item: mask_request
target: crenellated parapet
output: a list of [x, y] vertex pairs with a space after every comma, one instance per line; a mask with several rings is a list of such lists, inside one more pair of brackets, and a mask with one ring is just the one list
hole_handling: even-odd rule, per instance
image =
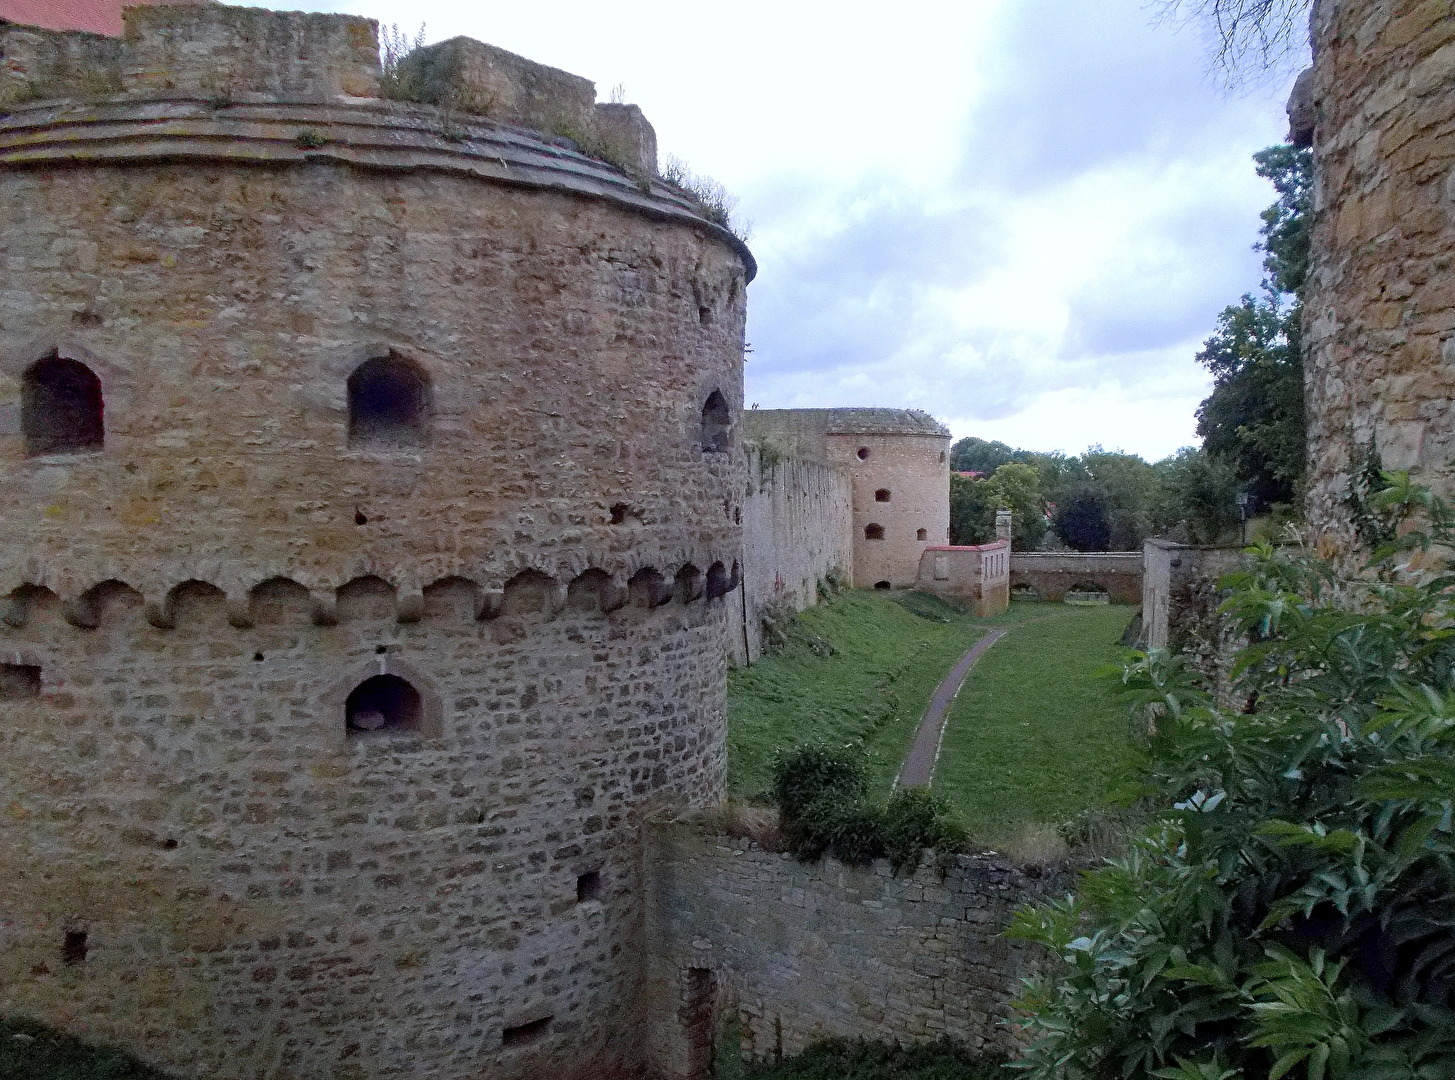
[[[673, 568], [639, 567], [628, 573], [615, 573], [592, 565], [571, 576], [556, 576], [534, 569], [521, 570], [505, 580], [475, 580], [455, 573], [420, 584], [416, 579], [395, 579], [376, 573], [362, 574], [336, 586], [307, 583], [279, 574], [246, 585], [232, 576], [216, 578], [188, 577], [173, 584], [144, 588], [115, 575], [86, 585], [26, 581], [3, 594], [3, 623], [14, 630], [26, 627], [40, 610], [55, 613], [77, 630], [94, 630], [127, 610], [140, 611], [150, 626], [168, 631], [186, 625], [187, 613], [201, 596], [223, 605], [230, 625], [244, 630], [257, 624], [260, 612], [281, 595], [291, 596], [313, 625], [330, 626], [357, 618], [361, 612], [407, 624], [445, 615], [487, 622], [509, 615], [531, 615], [549, 619], [568, 613], [609, 615], [626, 607], [648, 611], [672, 602], [683, 604], [720, 598], [738, 587], [741, 574], [738, 563], [716, 560], [702, 568], [691, 562]], [[357, 599], [370, 598], [361, 609]]]
[[[180, 137], [237, 139], [261, 147], [269, 124], [305, 124], [326, 144], [367, 148], [358, 161], [375, 165], [390, 145], [379, 129], [399, 128], [398, 152], [457, 150], [443, 157], [485, 157], [512, 140], [493, 138], [480, 124], [533, 132], [547, 144], [624, 170], [650, 194], [690, 209], [692, 203], [657, 180], [656, 133], [637, 106], [596, 102], [594, 83], [464, 36], [409, 52], [386, 71], [381, 68], [376, 22], [352, 16], [270, 11], [213, 4], [128, 7], [123, 38], [0, 25], [0, 106], [25, 115], [5, 136], [15, 152], [36, 141], [63, 144], [89, 135], [107, 140], [106, 124], [193, 120], [193, 129], [168, 131], [175, 147]], [[343, 114], [256, 108], [269, 105], [348, 107]], [[75, 116], [75, 102], [112, 106], [99, 114]], [[34, 104], [67, 102], [67, 109], [32, 112]], [[49, 140], [43, 139], [46, 127], [64, 120], [69, 124]], [[187, 110], [184, 102], [207, 104], [205, 111]], [[219, 121], [217, 128], [196, 125], [206, 119]], [[37, 160], [20, 152], [9, 161]], [[155, 110], [164, 101], [179, 108]], [[111, 134], [112, 153], [121, 144]], [[420, 132], [435, 137], [421, 144]]]

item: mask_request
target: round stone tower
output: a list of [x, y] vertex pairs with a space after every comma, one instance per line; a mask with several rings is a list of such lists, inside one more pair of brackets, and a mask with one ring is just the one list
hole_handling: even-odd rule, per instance
[[1305, 322], [1310, 465], [1308, 515], [1327, 552], [1349, 552], [1363, 545], [1357, 533], [1357, 476], [1370, 464], [1406, 470], [1448, 497], [1455, 494], [1455, 294], [1448, 283], [1455, 252], [1455, 21], [1447, 3], [1387, 3], [1370, 0], [1321, 0], [1311, 24], [1316, 60], [1289, 103], [1295, 139], [1312, 140], [1316, 167], [1314, 233]]
[[591, 83], [464, 38], [422, 50], [381, 75], [374, 24], [364, 19], [207, 6], [132, 8], [121, 40], [0, 26], [9, 111], [0, 120], [0, 588], [0, 864], [0, 1012], [27, 1014], [191, 1077], [346, 1080], [638, 1076], [642, 938], [639, 820], [654, 810], [714, 803], [724, 791], [725, 595], [736, 587], [744, 461], [737, 440], [748, 250], [685, 194], [655, 177], [655, 137], [635, 106], [595, 105]]

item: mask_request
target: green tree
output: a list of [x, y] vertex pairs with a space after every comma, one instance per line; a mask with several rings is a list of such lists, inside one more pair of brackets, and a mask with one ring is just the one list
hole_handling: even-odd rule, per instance
[[950, 467], [952, 471], [973, 471], [989, 475], [1002, 465], [1014, 461], [1022, 460], [1025, 452], [1017, 450], [1002, 442], [985, 440], [968, 435], [954, 443], [950, 452]]
[[1142, 782], [1153, 820], [1134, 837], [1127, 854], [1082, 877], [1076, 897], [1021, 913], [1011, 933], [1046, 945], [1059, 962], [1026, 998], [1033, 1041], [1022, 1062], [1031, 1080], [1432, 1080], [1455, 1076], [1455, 642], [1455, 574], [1408, 574], [1411, 559], [1455, 545], [1452, 510], [1399, 475], [1385, 474], [1390, 486], [1372, 496], [1379, 512], [1408, 528], [1380, 550], [1363, 578], [1349, 579], [1310, 555], [1261, 548], [1247, 568], [1225, 580], [1230, 630], [1247, 643], [1234, 658], [1232, 694], [1214, 694], [1179, 657], [1136, 654], [1119, 679], [1142, 718], [1151, 717]]
[[1139, 456], [1104, 450], [1099, 445], [1089, 448], [1080, 460], [1089, 482], [1103, 493], [1108, 530], [1107, 548], [1098, 550], [1138, 550], [1152, 530], [1152, 516], [1160, 496], [1160, 480], [1156, 469]]
[[1009, 509], [1013, 512], [1012, 543], [1014, 550], [1032, 551], [1041, 550], [1046, 530], [1046, 519], [1037, 470], [1030, 464], [1011, 462], [999, 466], [991, 476], [978, 479], [951, 475], [950, 511], [952, 543], [971, 546], [995, 540], [995, 519], [998, 509]]
[[1278, 144], [1254, 155], [1258, 173], [1273, 182], [1279, 199], [1263, 213], [1264, 282], [1260, 294], [1247, 294], [1220, 314], [1217, 328], [1196, 358], [1213, 374], [1214, 389], [1198, 410], [1198, 432], [1209, 455], [1232, 466], [1239, 482], [1262, 506], [1295, 501], [1300, 490], [1305, 466], [1305, 429], [1301, 327], [1303, 290], [1308, 271], [1312, 163], [1309, 150]]
[[1224, 461], [1212, 457], [1200, 448], [1186, 447], [1173, 456], [1156, 464], [1163, 496], [1153, 515], [1155, 531], [1165, 534], [1181, 532], [1180, 538], [1195, 544], [1212, 544], [1237, 539], [1241, 518], [1241, 510], [1238, 503], [1238, 480], [1233, 468]]
[[1092, 482], [1085, 482], [1069, 490], [1058, 505], [1052, 524], [1056, 535], [1068, 546], [1080, 552], [1109, 551], [1111, 534], [1109, 502], [1103, 489]]

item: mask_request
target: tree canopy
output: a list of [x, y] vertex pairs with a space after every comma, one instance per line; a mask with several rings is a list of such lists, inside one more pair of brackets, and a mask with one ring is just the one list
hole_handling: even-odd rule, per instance
[[1214, 389], [1198, 410], [1198, 431], [1208, 455], [1231, 467], [1239, 484], [1253, 497], [1258, 507], [1298, 501], [1305, 468], [1305, 427], [1301, 329], [1303, 289], [1309, 266], [1311, 159], [1310, 151], [1280, 144], [1255, 154], [1258, 173], [1273, 182], [1279, 199], [1263, 213], [1264, 280], [1259, 294], [1247, 294], [1220, 314], [1216, 330], [1197, 358], [1213, 375]]

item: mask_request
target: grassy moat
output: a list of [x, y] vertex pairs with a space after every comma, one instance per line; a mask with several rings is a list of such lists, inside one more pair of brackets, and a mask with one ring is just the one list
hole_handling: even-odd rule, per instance
[[1005, 614], [984, 620], [931, 596], [851, 590], [793, 619], [785, 649], [729, 676], [729, 787], [735, 797], [752, 801], [767, 796], [775, 754], [796, 744], [864, 744], [877, 794], [890, 789], [933, 692], [960, 656], [994, 626], [1010, 631], [983, 655], [950, 710], [932, 789], [946, 800], [978, 844], [1036, 857], [1055, 847], [1055, 827], [1104, 799], [1128, 750], [1126, 711], [1093, 672], [1123, 655], [1119, 640], [1134, 610], [1128, 607], [1017, 602]]

